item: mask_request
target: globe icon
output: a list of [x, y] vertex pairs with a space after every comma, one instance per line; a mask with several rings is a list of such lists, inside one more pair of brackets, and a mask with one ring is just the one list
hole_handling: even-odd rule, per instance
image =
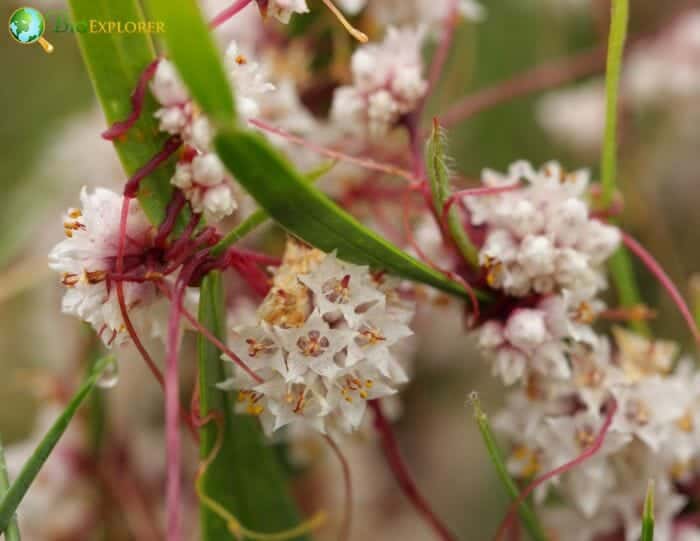
[[10, 17], [9, 22], [9, 30], [12, 37], [21, 44], [31, 44], [37, 42], [43, 47], [46, 52], [52, 52], [53, 46], [46, 40], [42, 37], [45, 31], [45, 21], [43, 15], [36, 9], [29, 7], [22, 7], [15, 10]]
[[19, 42], [25, 44], [30, 44], [36, 42], [43, 35], [45, 28], [45, 24], [43, 16], [38, 10], [28, 7], [23, 7], [14, 11], [11, 16], [9, 22], [9, 27], [11, 35]]

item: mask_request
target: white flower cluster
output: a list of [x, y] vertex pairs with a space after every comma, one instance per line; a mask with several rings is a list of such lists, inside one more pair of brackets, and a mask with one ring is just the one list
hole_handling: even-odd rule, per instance
[[700, 378], [691, 360], [682, 360], [675, 371], [671, 371], [677, 351], [675, 343], [650, 340], [616, 327], [614, 331], [615, 347], [611, 349], [605, 337], [599, 337], [596, 347], [580, 347], [571, 353], [572, 376], [565, 380], [533, 373], [523, 389], [511, 393], [506, 410], [495, 419], [494, 426], [506, 435], [514, 446], [507, 466], [515, 477], [526, 479], [545, 473], [577, 457], [594, 442], [614, 404], [617, 408], [602, 446], [594, 456], [536, 489], [535, 502], [542, 505], [549, 491], [555, 490], [563, 501], [560, 506], [543, 507], [543, 516], [548, 526], [563, 536], [575, 531], [577, 540], [592, 541], [602, 535], [625, 531], [619, 538], [631, 541], [639, 539], [641, 528], [641, 505], [649, 478], [656, 482], [655, 540], [674, 541], [699, 538], [700, 529], [677, 517], [687, 501], [684, 491], [700, 469]]
[[240, 409], [259, 417], [268, 434], [290, 423], [300, 422], [324, 433], [329, 430], [351, 432], [360, 426], [368, 401], [394, 394], [396, 386], [406, 382], [408, 377], [393, 353], [393, 348], [412, 333], [407, 324], [413, 313], [412, 308], [401, 302], [393, 285], [386, 277], [374, 275], [367, 268], [340, 261], [332, 254], [328, 255], [290, 240], [282, 265], [274, 277], [273, 287], [260, 308], [258, 325], [236, 328], [230, 347], [256, 374], [258, 381], [238, 367], [234, 377], [221, 384], [221, 388], [238, 390]]
[[472, 225], [485, 228], [485, 241], [479, 252], [480, 264], [486, 269], [489, 286], [519, 297], [531, 294], [546, 294], [568, 289], [580, 296], [591, 297], [605, 285], [605, 278], [601, 268], [603, 262], [614, 252], [620, 241], [619, 231], [591, 217], [584, 197], [590, 176], [586, 170], [567, 173], [555, 162], [550, 162], [537, 171], [528, 162], [516, 162], [510, 167], [507, 176], [486, 169], [482, 176], [483, 186], [494, 188], [523, 185], [521, 189], [497, 194], [465, 197], [465, 203], [469, 209]]
[[[61, 274], [61, 281], [67, 288], [62, 303], [62, 312], [76, 316], [92, 326], [106, 345], [121, 344], [129, 340], [119, 307], [116, 290], [108, 281], [109, 274], [115, 271], [116, 257], [118, 253], [120, 220], [123, 196], [101, 187], [90, 193], [84, 187], [81, 192], [81, 208], [69, 209], [63, 223], [66, 238], [57, 244], [49, 253], [49, 267]], [[154, 230], [136, 199], [130, 202], [125, 240], [124, 255], [125, 261], [141, 256], [146, 249], [153, 246]], [[145, 309], [152, 305], [157, 295], [155, 287], [148, 282], [142, 283], [129, 282], [124, 284], [125, 303], [136, 323], [146, 322]], [[127, 264], [126, 268], [130, 270], [143, 270], [141, 264], [134, 269]]]
[[536, 172], [528, 162], [515, 162], [506, 176], [486, 169], [482, 181], [487, 188], [515, 187], [512, 191], [464, 198], [472, 225], [483, 230], [484, 240], [479, 252], [479, 259], [489, 285], [519, 299], [503, 316], [486, 322], [479, 329], [479, 345], [494, 360], [493, 370], [508, 384], [527, 377], [531, 371], [567, 379], [570, 375], [570, 353], [582, 343], [594, 347], [597, 340], [590, 325], [604, 305], [595, 296], [606, 284], [602, 265], [620, 243], [619, 230], [591, 218], [584, 196], [589, 181], [587, 171], [565, 173], [557, 163], [549, 163]]
[[333, 100], [331, 114], [332, 119], [349, 132], [368, 131], [370, 136], [376, 138], [384, 136], [403, 116], [413, 111], [423, 98], [427, 89], [427, 83], [422, 76], [423, 66], [421, 55], [421, 47], [425, 33], [424, 29], [399, 29], [390, 27], [382, 44], [368, 44], [357, 49], [352, 57], [353, 85], [336, 88]]
[[[195, 212], [204, 213], [208, 222], [217, 222], [234, 212], [237, 206], [230, 179], [217, 155], [211, 149], [213, 130], [208, 118], [200, 113], [178, 75], [172, 63], [164, 59], [158, 65], [151, 87], [152, 92], [162, 107], [154, 114], [160, 121], [160, 129], [168, 133], [180, 135], [187, 146], [195, 151], [195, 156], [190, 160], [184, 160], [179, 163], [171, 183], [182, 190]], [[261, 96], [274, 90], [274, 86], [266, 81], [264, 73], [259, 64], [249, 61], [235, 41], [229, 45], [225, 56], [226, 66], [236, 94], [239, 113], [246, 119], [260, 114], [258, 102]]]

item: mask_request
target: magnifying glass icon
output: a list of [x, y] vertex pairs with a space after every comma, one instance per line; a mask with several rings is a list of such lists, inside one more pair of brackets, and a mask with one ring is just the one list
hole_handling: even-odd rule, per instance
[[26, 45], [37, 43], [43, 48], [46, 53], [52, 53], [55, 47], [47, 40], [43, 36], [46, 28], [44, 16], [36, 9], [29, 7], [20, 7], [13, 12], [9, 18], [8, 27], [10, 34], [18, 43]]

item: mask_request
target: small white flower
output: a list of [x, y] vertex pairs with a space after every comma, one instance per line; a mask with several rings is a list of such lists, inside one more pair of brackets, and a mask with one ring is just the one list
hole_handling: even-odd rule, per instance
[[262, 96], [275, 90], [275, 86], [268, 82], [262, 66], [256, 62], [251, 60], [249, 56], [242, 51], [236, 41], [232, 41], [226, 51], [225, 60], [236, 94], [236, 103], [240, 114], [245, 118], [251, 118], [259, 115], [260, 111], [259, 101]]
[[287, 24], [290, 20], [293, 13], [307, 13], [309, 10], [305, 0], [269, 0], [266, 10], [281, 22]]
[[191, 162], [178, 162], [175, 173], [171, 180], [172, 184], [180, 189], [191, 204], [193, 210], [197, 213], [204, 213], [207, 220], [214, 223], [233, 213], [238, 208], [234, 197], [230, 179], [227, 175], [223, 165], [217, 155], [213, 153], [205, 153], [194, 157]]
[[310, 289], [314, 296], [314, 302], [322, 316], [332, 320], [341, 315], [353, 329], [361, 317], [360, 310], [369, 308], [373, 304], [383, 301], [385, 297], [371, 281], [368, 267], [353, 265], [338, 260], [334, 254], [328, 254], [312, 273], [299, 275], [299, 280]]

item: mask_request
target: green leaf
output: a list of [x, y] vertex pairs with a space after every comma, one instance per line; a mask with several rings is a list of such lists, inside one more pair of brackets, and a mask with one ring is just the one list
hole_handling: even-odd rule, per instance
[[[130, 97], [143, 71], [156, 57], [152, 41], [148, 34], [104, 33], [75, 32], [96, 93], [102, 105], [107, 122], [111, 124], [129, 117], [132, 109]], [[114, 144], [125, 171], [130, 176], [160, 151], [167, 136], [158, 132], [158, 124], [153, 115], [157, 108], [155, 100], [147, 94], [141, 116], [123, 140], [118, 140]], [[73, 19], [83, 21], [95, 20], [128, 22], [144, 20], [143, 13], [137, 0], [69, 0]], [[167, 167], [161, 166], [142, 182], [139, 194], [139, 202], [152, 223], [159, 224], [165, 215], [165, 211], [172, 189], [169, 181], [173, 173], [174, 163]]]
[[48, 431], [37, 447], [24, 465], [18, 476], [0, 502], [0, 532], [4, 532], [8, 527], [19, 505], [45, 462], [65, 431], [80, 405], [93, 389], [102, 373], [108, 365], [116, 361], [112, 356], [107, 356], [96, 362], [93, 371], [70, 401], [64, 410]]
[[654, 533], [654, 483], [651, 479], [648, 484], [647, 494], [646, 494], [643, 511], [641, 541], [653, 541]]
[[[337, 250], [339, 258], [358, 264], [368, 264], [373, 267], [386, 270], [398, 276], [427, 284], [449, 293], [467, 297], [467, 292], [462, 286], [413, 258], [357, 221], [304, 179], [261, 135], [250, 131], [224, 130], [214, 139], [219, 156], [235, 177], [267, 212], [271, 217], [292, 234], [326, 252]], [[476, 293], [484, 299], [484, 294]]]
[[156, 20], [165, 24], [165, 32], [164, 37], [168, 50], [169, 57], [175, 64], [181, 77], [195, 100], [213, 122], [231, 126], [235, 118], [235, 108], [232, 90], [218, 52], [205, 21], [195, 0], [178, 0], [175, 7], [172, 0], [146, 0], [151, 13]]
[[[482, 410], [479, 399], [476, 393], [472, 393], [470, 397], [474, 412], [474, 416], [483, 439], [489, 456], [495, 468], [499, 478], [512, 499], [515, 500], [519, 497], [520, 492], [517, 486], [509, 474], [501, 452], [493, 435], [487, 415]], [[531, 537], [535, 541], [547, 541], [547, 538], [537, 517], [525, 500], [519, 507], [519, 514], [524, 525]]]
[[[446, 162], [444, 137], [441, 132], [439, 124], [435, 121], [431, 135], [426, 144], [426, 161], [435, 211], [440, 218], [442, 216], [443, 208], [451, 193], [448, 167]], [[466, 232], [459, 216], [458, 210], [452, 206], [447, 216], [447, 224], [452, 237], [465, 260], [473, 266], [478, 268], [478, 253]]]
[[[252, 213], [241, 223], [222, 238], [212, 250], [212, 255], [216, 256], [221, 254], [229, 247], [255, 229], [260, 225], [268, 221], [270, 217], [264, 209], [258, 209]], [[328, 162], [320, 166], [316, 169], [305, 174], [305, 177], [308, 182], [312, 183], [321, 178], [334, 167], [336, 162]]]
[[[2, 440], [0, 436], [0, 500], [4, 497], [9, 487], [9, 477], [5, 460], [4, 449]], [[5, 536], [5, 541], [20, 541], [20, 534], [17, 522], [16, 516], [13, 516], [4, 534]]]
[[[277, 532], [293, 527], [299, 523], [299, 515], [287, 487], [284, 474], [273, 449], [262, 433], [257, 419], [251, 416], [234, 414], [228, 394], [214, 386], [227, 378], [219, 350], [200, 334], [198, 341], [200, 390], [200, 413], [203, 417], [216, 410], [224, 416], [224, 430], [222, 448], [204, 475], [203, 486], [206, 494], [235, 516], [247, 529], [268, 532]], [[199, 321], [221, 339], [225, 336], [225, 321], [224, 296], [219, 272], [214, 272], [204, 279], [201, 289], [199, 316]], [[201, 515], [203, 540], [215, 541], [233, 539], [224, 521], [203, 505]], [[218, 427], [212, 422], [202, 427], [200, 453], [202, 459], [209, 456], [216, 442]]]

